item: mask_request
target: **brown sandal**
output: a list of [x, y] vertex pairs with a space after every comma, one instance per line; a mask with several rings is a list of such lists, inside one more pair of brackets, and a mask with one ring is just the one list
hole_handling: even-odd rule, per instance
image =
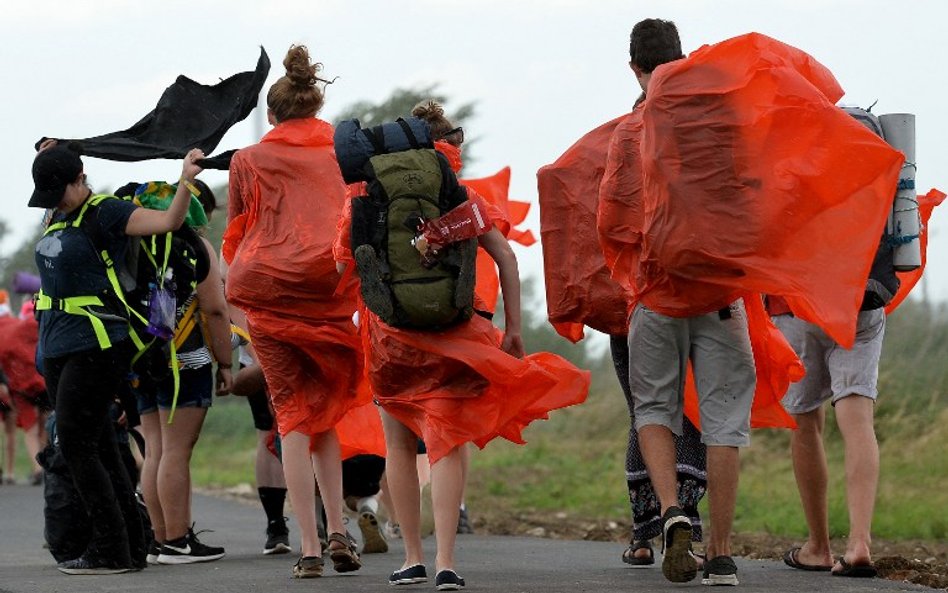
[[332, 533], [328, 539], [329, 545], [328, 549], [333, 565], [335, 571], [341, 573], [350, 572], [359, 570], [362, 566], [355, 542], [346, 535], [339, 533]]

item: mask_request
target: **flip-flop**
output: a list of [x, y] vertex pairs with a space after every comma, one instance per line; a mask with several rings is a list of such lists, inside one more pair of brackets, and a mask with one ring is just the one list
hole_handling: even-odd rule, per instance
[[830, 571], [833, 576], [860, 578], [872, 578], [876, 577], [878, 573], [876, 568], [871, 564], [851, 564], [846, 561], [843, 556], [839, 556], [836, 561], [842, 568], [838, 571]]
[[793, 547], [784, 553], [783, 560], [786, 565], [792, 568], [807, 571], [820, 571], [822, 572], [831, 571], [832, 566], [812, 565], [804, 564], [798, 560], [798, 555], [802, 548], [803, 547]]

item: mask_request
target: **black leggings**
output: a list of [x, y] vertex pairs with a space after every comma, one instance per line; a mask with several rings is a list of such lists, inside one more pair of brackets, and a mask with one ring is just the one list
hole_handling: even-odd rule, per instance
[[92, 523], [92, 534], [87, 554], [115, 565], [132, 566], [132, 556], [138, 556], [144, 548], [144, 536], [131, 481], [121, 458], [109, 411], [128, 368], [128, 353], [122, 343], [107, 350], [90, 350], [44, 360], [44, 369], [47, 386], [56, 414], [58, 442], [76, 488]]

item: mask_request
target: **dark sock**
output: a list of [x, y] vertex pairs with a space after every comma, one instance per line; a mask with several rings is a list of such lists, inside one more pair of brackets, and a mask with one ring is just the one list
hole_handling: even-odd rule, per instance
[[284, 515], [284, 505], [287, 491], [285, 488], [265, 487], [260, 487], [258, 490], [260, 500], [267, 517], [268, 523], [274, 521], [283, 521]]

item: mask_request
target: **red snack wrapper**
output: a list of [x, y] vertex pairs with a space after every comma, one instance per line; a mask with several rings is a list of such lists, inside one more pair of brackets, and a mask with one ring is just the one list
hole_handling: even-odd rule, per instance
[[481, 207], [475, 202], [468, 200], [437, 219], [426, 220], [421, 226], [420, 233], [427, 243], [428, 248], [435, 250], [445, 245], [480, 236], [490, 231], [493, 227], [492, 223]]

